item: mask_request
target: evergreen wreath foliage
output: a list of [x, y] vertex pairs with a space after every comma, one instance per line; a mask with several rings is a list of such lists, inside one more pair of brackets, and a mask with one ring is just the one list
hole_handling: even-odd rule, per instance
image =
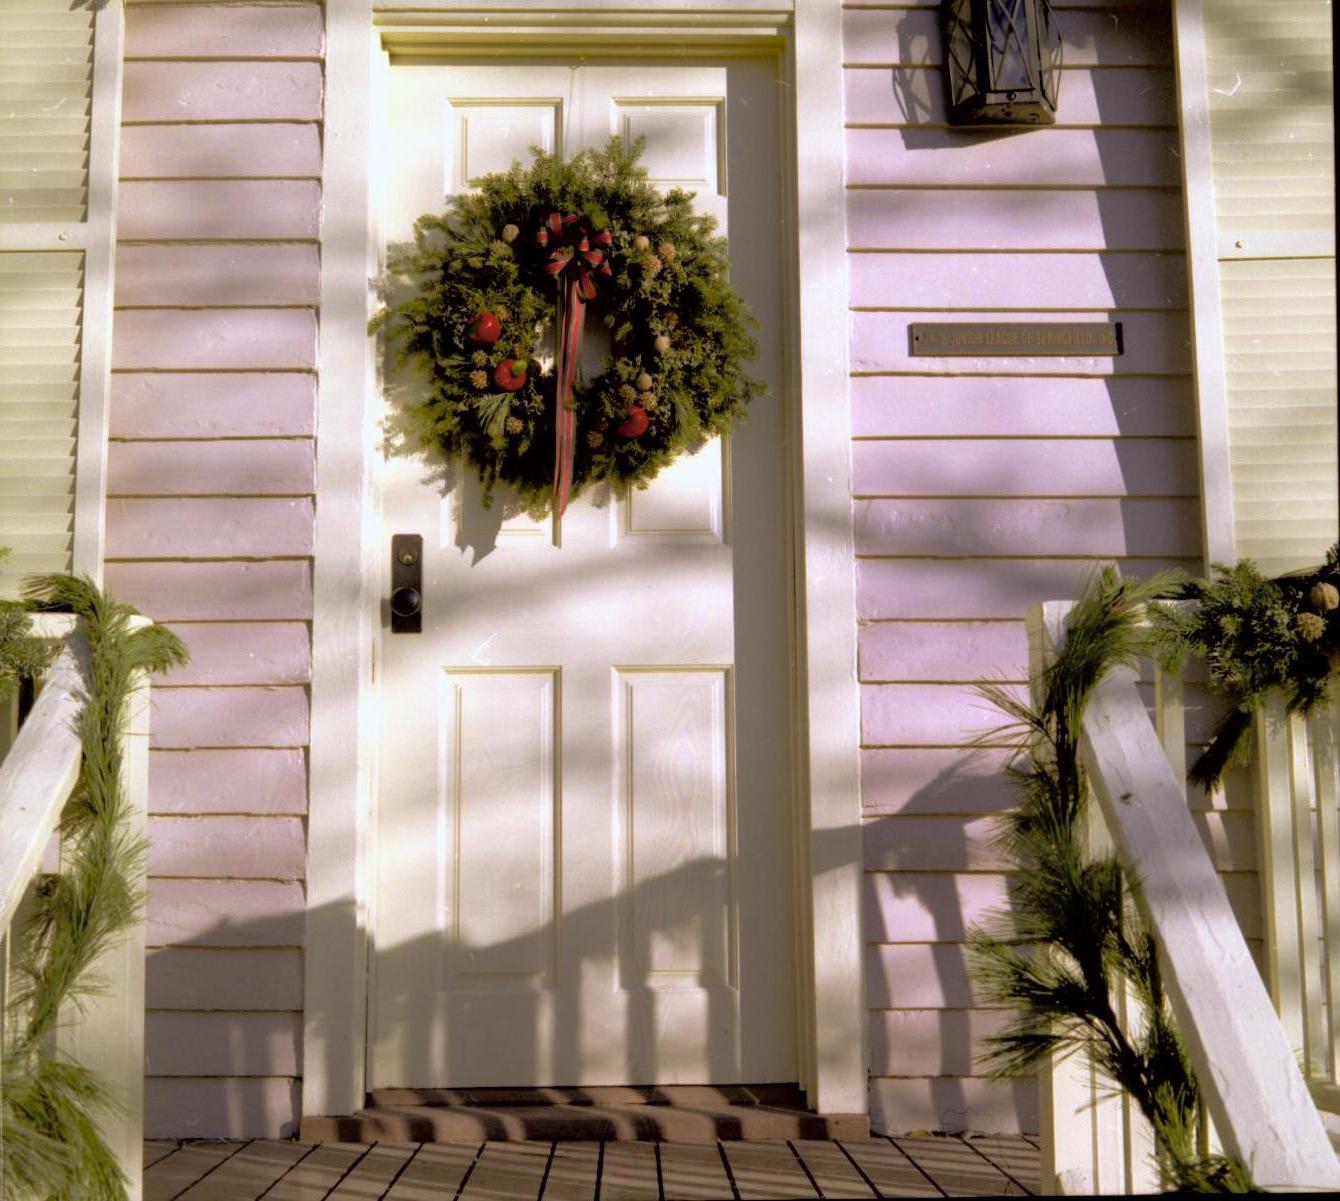
[[1206, 747], [1189, 771], [1189, 779], [1208, 788], [1218, 783], [1228, 768], [1246, 763], [1251, 756], [1251, 716], [1277, 691], [1287, 712], [1305, 714], [1327, 701], [1330, 684], [1340, 670], [1340, 543], [1335, 544], [1318, 568], [1266, 579], [1249, 559], [1230, 567], [1216, 563], [1212, 579], [1185, 582], [1176, 594], [1195, 603], [1183, 606], [1155, 605], [1151, 607], [1161, 665], [1171, 671], [1180, 671], [1189, 657], [1203, 657], [1207, 665], [1209, 686], [1228, 704]]
[[[1011, 720], [979, 744], [1013, 751], [1007, 771], [1018, 798], [1018, 807], [1001, 819], [1000, 846], [1020, 868], [1011, 886], [1011, 910], [996, 917], [994, 929], [972, 931], [973, 964], [989, 998], [1015, 1010], [1010, 1026], [990, 1040], [984, 1063], [996, 1078], [1031, 1075], [1046, 1057], [1085, 1053], [1105, 1076], [1130, 1094], [1151, 1125], [1174, 1187], [1190, 1192], [1256, 1191], [1243, 1166], [1221, 1156], [1200, 1157], [1195, 1147], [1202, 1103], [1192, 1068], [1168, 1006], [1153, 935], [1144, 927], [1132, 899], [1139, 882], [1124, 874], [1113, 854], [1088, 854], [1083, 837], [1088, 792], [1078, 746], [1081, 719], [1094, 688], [1111, 669], [1151, 653], [1155, 636], [1143, 623], [1145, 606], [1178, 583], [1174, 576], [1161, 575], [1144, 582], [1122, 578], [1110, 567], [1087, 587], [1071, 612], [1065, 642], [1034, 684], [1035, 701], [1025, 702], [998, 685], [981, 685], [980, 693]], [[1137, 1021], [1121, 1024], [1115, 998], [1129, 986], [1141, 1013]]]
[[[727, 247], [712, 218], [694, 213], [690, 191], [657, 192], [638, 163], [643, 139], [627, 144], [615, 136], [603, 149], [583, 151], [567, 161], [533, 148], [533, 162], [471, 181], [476, 190], [456, 197], [447, 213], [419, 217], [412, 244], [391, 257], [384, 289], [395, 300], [373, 318], [370, 330], [385, 330], [402, 363], [417, 369], [424, 386], [409, 389], [403, 432], [413, 448], [438, 450], [448, 461], [462, 454], [482, 479], [486, 502], [495, 484], [511, 485], [519, 508], [539, 517], [551, 509], [555, 456], [555, 372], [540, 370], [540, 359], [553, 351], [558, 290], [544, 268], [551, 251], [536, 240], [549, 213], [577, 215], [594, 234], [609, 231], [608, 276], [600, 279], [590, 315], [608, 330], [612, 349], [601, 375], [578, 383], [574, 395], [576, 430], [571, 494], [604, 483], [619, 491], [647, 481], [675, 457], [730, 429], [764, 387], [744, 371], [757, 349], [750, 328], [756, 324], [727, 280]], [[513, 391], [501, 386], [499, 373], [518, 363], [526, 383]], [[476, 321], [482, 314], [498, 320], [497, 340], [479, 341]], [[634, 408], [647, 416], [645, 431], [631, 434], [627, 423]]]
[[117, 1104], [102, 1081], [81, 1065], [54, 1053], [49, 1042], [62, 1008], [100, 991], [91, 965], [141, 917], [144, 841], [127, 829], [128, 803], [122, 787], [122, 735], [131, 683], [136, 670], [162, 671], [186, 661], [185, 648], [173, 632], [155, 625], [132, 630], [128, 624], [137, 611], [110, 598], [85, 577], [50, 575], [27, 580], [23, 593], [35, 608], [71, 611], [83, 618], [89, 651], [89, 689], [76, 724], [82, 752], [79, 778], [60, 818], [64, 869], [43, 881], [16, 954], [12, 1000], [5, 1015], [6, 1039], [3, 1061], [3, 1184], [5, 1195], [36, 1201], [121, 1201], [127, 1194], [120, 1166], [94, 1125], [97, 1112]]

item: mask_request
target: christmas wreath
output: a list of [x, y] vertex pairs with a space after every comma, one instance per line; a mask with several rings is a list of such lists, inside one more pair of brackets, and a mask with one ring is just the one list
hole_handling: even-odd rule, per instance
[[[474, 191], [456, 198], [447, 213], [418, 218], [413, 243], [391, 257], [386, 288], [397, 299], [373, 318], [372, 329], [386, 329], [403, 363], [419, 367], [427, 382], [404, 412], [411, 443], [465, 459], [480, 475], [486, 500], [498, 482], [512, 487], [519, 508], [536, 516], [563, 511], [570, 497], [599, 482], [619, 490], [648, 481], [676, 456], [731, 428], [761, 387], [743, 368], [755, 352], [751, 316], [727, 281], [727, 248], [712, 219], [692, 211], [692, 194], [679, 189], [657, 192], [638, 163], [643, 145], [612, 138], [603, 150], [588, 150], [567, 161], [535, 149], [533, 162], [473, 180]], [[587, 307], [609, 332], [610, 352], [595, 379], [579, 378], [578, 355]]]

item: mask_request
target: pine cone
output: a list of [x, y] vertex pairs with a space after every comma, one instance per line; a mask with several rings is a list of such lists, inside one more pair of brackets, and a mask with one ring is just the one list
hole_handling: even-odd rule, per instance
[[513, 223], [509, 223], [503, 226], [501, 233], [501, 240], [506, 243], [510, 243], [516, 240], [520, 232], [519, 227]]
[[474, 366], [482, 368], [489, 364], [489, 356], [484, 350], [477, 350], [471, 355], [471, 360]]
[[586, 438], [586, 442], [591, 449], [599, 449], [603, 444], [604, 438], [602, 434], [593, 430], [587, 433]]
[[1295, 626], [1300, 637], [1306, 642], [1314, 642], [1321, 638], [1325, 632], [1326, 624], [1324, 618], [1317, 614], [1308, 612], [1302, 612], [1295, 617]]
[[508, 433], [513, 435], [520, 434], [524, 428], [524, 424], [521, 419], [515, 416], [508, 416], [505, 422], [505, 428]]
[[668, 352], [671, 345], [670, 338], [663, 334], [657, 336], [654, 340], [653, 346], [657, 353], [662, 355]]
[[649, 390], [653, 387], [654, 383], [653, 377], [648, 373], [644, 371], [637, 376], [635, 382], [638, 391], [645, 392]]
[[470, 381], [473, 386], [480, 389], [488, 387], [488, 376], [486, 372], [482, 370], [476, 370], [470, 373]]
[[661, 259], [654, 254], [646, 256], [643, 260], [643, 266], [646, 272], [650, 275], [654, 275], [658, 274], [664, 265]]
[[649, 410], [653, 407], [656, 401], [655, 393], [649, 391], [644, 391], [637, 394], [637, 403], [643, 407]]
[[635, 250], [641, 252], [650, 249], [650, 239], [644, 235], [638, 235], [633, 240], [632, 245]]
[[504, 306], [499, 305], [494, 307], [494, 313], [500, 322], [504, 322], [509, 321], [512, 315], [509, 309]]
[[676, 256], [677, 251], [675, 245], [671, 242], [667, 240], [660, 243], [657, 248], [657, 253], [664, 263], [672, 263]]
[[619, 387], [619, 395], [620, 399], [627, 403], [632, 403], [637, 398], [637, 389], [626, 383]]

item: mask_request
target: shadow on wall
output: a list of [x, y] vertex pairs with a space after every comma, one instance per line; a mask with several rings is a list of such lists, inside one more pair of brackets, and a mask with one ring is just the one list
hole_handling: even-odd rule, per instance
[[[933, 8], [898, 14], [895, 68], [879, 73], [890, 89], [880, 104], [866, 71], [850, 71], [870, 137], [889, 149], [883, 170], [857, 169], [859, 220], [851, 238], [856, 249], [898, 251], [921, 280], [887, 287], [889, 310], [856, 313], [857, 370], [891, 374], [879, 399], [929, 414], [921, 426], [893, 421], [894, 437], [916, 436], [925, 467], [900, 454], [898, 471], [857, 491], [878, 498], [856, 503], [857, 540], [870, 554], [934, 561], [933, 579], [952, 579], [955, 593], [933, 596], [917, 613], [890, 603], [882, 617], [960, 621], [1022, 619], [1029, 603], [1072, 595], [1086, 571], [1113, 560], [1142, 575], [1174, 562], [1197, 570], [1200, 550], [1197, 465], [1172, 37], [1168, 10], [1103, 11], [1096, 6], [1056, 12], [1066, 45], [1056, 126], [1019, 129], [954, 129], [946, 124], [941, 45]], [[936, 769], [914, 744], [961, 744], [997, 722], [964, 682], [941, 732], [913, 713], [890, 718], [891, 744], [867, 755], [862, 777], [866, 805], [888, 815], [866, 826], [867, 937], [885, 967], [871, 978], [872, 1059], [887, 1066], [891, 1115], [906, 1097], [898, 1077], [921, 1077], [943, 1129], [973, 1128], [981, 1096], [975, 1052], [1006, 1019], [974, 998], [964, 937], [981, 916], [1007, 903], [1004, 864], [991, 845], [992, 816], [1012, 804], [999, 754], [936, 750]], [[1126, 352], [1117, 358], [908, 359], [905, 350], [875, 351], [862, 334], [876, 324], [896, 342], [904, 320], [1122, 321]], [[937, 664], [907, 679], [914, 684], [950, 684], [984, 677], [1022, 682], [1028, 669], [1021, 636], [1013, 658]], [[882, 245], [857, 241], [874, 229], [889, 240]], [[889, 112], [887, 132], [873, 133], [878, 112]], [[958, 279], [941, 265], [960, 263]]]
[[[452, 991], [484, 979], [499, 965], [547, 959], [557, 969], [557, 941], [593, 950], [585, 959], [565, 965], [574, 978], [612, 963], [650, 965], [657, 941], [669, 936], [681, 947], [694, 945], [704, 963], [721, 962], [727, 910], [720, 900], [731, 865], [727, 859], [703, 857], [651, 878], [615, 900], [584, 906], [539, 929], [484, 946], [454, 939], [451, 931], [431, 931], [398, 945], [371, 949], [374, 979], [431, 979], [434, 995], [426, 1000], [421, 994], [380, 995], [370, 1029], [381, 1032], [379, 1055], [391, 1077], [373, 1082], [380, 1086], [445, 1087], [456, 1081], [434, 1078], [432, 1066], [478, 1059], [479, 1033], [469, 1019], [469, 1005], [458, 1007], [455, 1021], [446, 1012]], [[231, 1078], [255, 1076], [258, 1065], [276, 1062], [274, 1031], [238, 1020], [222, 1046], [211, 1049], [212, 1081], [196, 1081], [201, 1109], [192, 1113], [190, 1093], [169, 1095], [159, 1084], [173, 1078], [157, 1074], [154, 1039], [149, 1040], [145, 1073], [150, 1079], [146, 1119], [147, 1137], [219, 1137], [221, 1123], [228, 1134], [293, 1135], [301, 1096], [296, 1080], [286, 1079], [286, 1103], [248, 1101]], [[549, 995], [509, 993], [514, 1015], [529, 1013], [529, 1020], [516, 1021], [505, 1054], [510, 1068], [531, 1083], [572, 1084], [583, 1076], [582, 1048], [600, 1036], [581, 1009], [579, 988], [567, 987]], [[712, 977], [699, 980], [709, 992], [701, 1029], [664, 1029], [658, 1022], [656, 989], [625, 967], [621, 983], [628, 1003], [624, 1078], [635, 1085], [658, 1079], [666, 1047], [689, 1041], [705, 1045], [722, 1063], [731, 1061], [738, 1006], [734, 992]], [[278, 914], [247, 920], [218, 920], [171, 948], [294, 948], [295, 914]], [[149, 952], [149, 1007], [203, 1009], [229, 1005], [228, 997], [208, 993], [198, 979], [158, 979], [154, 949]], [[849, 866], [841, 858], [850, 830], [821, 834], [816, 845], [816, 873]], [[655, 914], [667, 893], [678, 898], [674, 925], [629, 920], [630, 913]], [[320, 1025], [324, 1006], [316, 1005], [311, 1015], [315, 1054], [344, 1035]], [[281, 1051], [302, 1070], [301, 1046]], [[738, 1137], [739, 1130], [723, 1119], [719, 1137]], [[475, 994], [472, 1005], [490, 1004], [486, 991]], [[428, 1123], [415, 1136], [431, 1137]], [[812, 1136], [823, 1137], [817, 1121]]]

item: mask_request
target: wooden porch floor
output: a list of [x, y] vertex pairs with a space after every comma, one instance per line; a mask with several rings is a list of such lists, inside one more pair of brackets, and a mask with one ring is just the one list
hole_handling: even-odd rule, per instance
[[844, 1198], [1026, 1195], [1038, 1192], [1038, 1150], [1034, 1141], [1020, 1136], [901, 1136], [894, 1138], [698, 1143], [643, 1142], [301, 1143], [282, 1141], [146, 1142], [144, 1201], [466, 1201], [744, 1201], [778, 1198]]

